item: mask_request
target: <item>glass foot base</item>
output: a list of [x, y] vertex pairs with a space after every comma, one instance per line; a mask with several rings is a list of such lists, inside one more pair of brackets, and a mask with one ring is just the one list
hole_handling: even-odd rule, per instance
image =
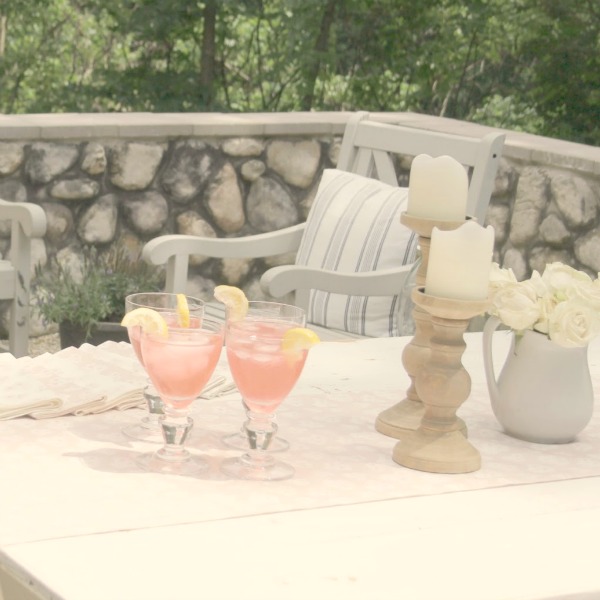
[[194, 475], [208, 470], [208, 464], [202, 458], [194, 456], [188, 453], [182, 460], [176, 460], [164, 458], [160, 450], [153, 453], [147, 453], [142, 455], [136, 459], [136, 464], [145, 471], [159, 473], [177, 475]]
[[131, 425], [122, 428], [122, 433], [126, 436], [132, 439], [142, 441], [161, 444], [164, 443], [161, 428], [158, 422], [154, 423], [142, 420], [141, 422]]
[[295, 473], [294, 468], [289, 464], [279, 461], [274, 461], [264, 465], [255, 466], [243, 457], [231, 458], [227, 459], [222, 462], [221, 467], [222, 472], [231, 477], [237, 479], [264, 481], [277, 481], [291, 478]]
[[[248, 439], [245, 433], [239, 432], [223, 436], [222, 440], [225, 445], [231, 448], [244, 451], [249, 449]], [[269, 453], [283, 452], [288, 450], [290, 445], [286, 439], [278, 437], [275, 437], [272, 441], [268, 448]]]

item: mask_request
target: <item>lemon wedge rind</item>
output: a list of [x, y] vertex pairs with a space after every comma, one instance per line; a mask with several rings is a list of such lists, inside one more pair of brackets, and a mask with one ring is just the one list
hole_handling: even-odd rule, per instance
[[177, 307], [178, 325], [182, 328], [190, 328], [190, 313], [186, 295], [181, 293], [176, 294]]
[[244, 293], [241, 289], [234, 286], [224, 285], [215, 286], [214, 295], [215, 299], [224, 304], [228, 310], [228, 318], [231, 320], [242, 320], [246, 315], [248, 311], [248, 300]]
[[282, 351], [288, 354], [300, 354], [303, 350], [308, 350], [320, 342], [318, 335], [313, 331], [306, 328], [299, 327], [297, 328], [292, 328], [286, 331], [282, 339], [281, 346]]
[[158, 335], [166, 338], [168, 335], [168, 327], [167, 323], [160, 313], [150, 308], [140, 307], [125, 314], [120, 325], [127, 327], [140, 326], [145, 333]]

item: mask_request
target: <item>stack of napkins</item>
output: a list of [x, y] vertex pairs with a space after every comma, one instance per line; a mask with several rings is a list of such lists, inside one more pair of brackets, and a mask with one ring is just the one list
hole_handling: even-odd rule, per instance
[[53, 354], [46, 353], [40, 356], [16, 358], [10, 353], [0, 354], [0, 420], [29, 416], [38, 419], [56, 417], [69, 414], [80, 415], [96, 414], [113, 409], [121, 410], [144, 405], [143, 391], [147, 378], [144, 370], [135, 356], [129, 343], [108, 341], [96, 347], [86, 343], [79, 348], [70, 347]]

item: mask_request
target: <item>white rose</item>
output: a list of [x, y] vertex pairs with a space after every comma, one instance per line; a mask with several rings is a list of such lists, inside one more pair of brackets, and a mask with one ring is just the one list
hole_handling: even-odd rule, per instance
[[494, 284], [497, 283], [513, 283], [517, 282], [516, 276], [511, 268], [501, 268], [498, 263], [494, 262], [493, 261], [490, 273], [490, 282]]
[[529, 281], [533, 286], [535, 290], [538, 297], [541, 298], [551, 294], [552, 292], [548, 285], [546, 283], [543, 278], [537, 270], [534, 270], [531, 277]]
[[600, 317], [597, 310], [595, 310], [586, 303], [579, 300], [569, 300], [571, 301], [558, 303], [554, 310], [549, 316], [548, 324], [549, 326], [549, 336], [551, 340], [564, 347], [577, 347], [586, 346], [600, 331]]
[[489, 296], [492, 301], [495, 293], [505, 285], [509, 283], [516, 283], [517, 280], [511, 268], [501, 268], [498, 263], [494, 262], [491, 267], [489, 285]]
[[582, 282], [592, 282], [591, 277], [584, 272], [559, 262], [547, 264], [541, 278], [551, 291], [558, 294], [559, 298], [564, 299], [568, 290], [574, 286], [578, 285]]
[[568, 292], [568, 298], [579, 299], [588, 304], [597, 311], [600, 311], [600, 285], [598, 285], [598, 279], [593, 282], [582, 282], [578, 285], [572, 287]]
[[496, 290], [492, 298], [492, 307], [489, 313], [496, 316], [506, 325], [515, 330], [519, 331], [532, 328], [540, 316], [540, 308], [538, 302], [535, 286], [529, 281], [508, 283]]
[[549, 334], [549, 317], [553, 312], [558, 303], [558, 302], [554, 294], [548, 293], [538, 299], [538, 303], [540, 314], [537, 322], [534, 327], [535, 330], [545, 334]]

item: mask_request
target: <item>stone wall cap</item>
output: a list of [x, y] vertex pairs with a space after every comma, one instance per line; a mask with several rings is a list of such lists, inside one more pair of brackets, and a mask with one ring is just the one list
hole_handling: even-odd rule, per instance
[[[236, 113], [158, 113], [142, 112], [114, 113], [68, 113], [0, 115], [0, 141], [50, 140], [61, 141], [96, 139], [166, 139], [182, 137], [281, 136], [330, 136], [341, 135], [352, 111], [330, 112]], [[449, 133], [478, 136], [494, 130], [506, 132], [504, 156], [517, 160], [563, 167], [600, 174], [600, 148], [542, 136], [490, 127], [459, 120], [409, 112], [371, 112], [373, 119]]]
[[73, 139], [107, 137], [128, 138], [134, 137], [162, 138], [198, 135], [222, 136], [291, 134], [289, 135], [334, 135], [342, 133], [351, 112], [290, 112], [286, 113], [65, 113], [10, 115], [0, 114], [0, 139]]

